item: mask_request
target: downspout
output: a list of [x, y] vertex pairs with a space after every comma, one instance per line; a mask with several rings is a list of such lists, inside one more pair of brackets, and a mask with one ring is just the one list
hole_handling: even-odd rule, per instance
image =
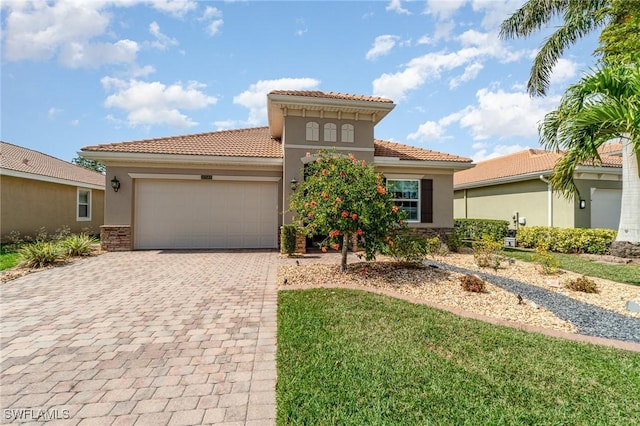
[[547, 188], [548, 198], [548, 226], [551, 227], [553, 226], [553, 189], [550, 181], [543, 176], [545, 175], [540, 175], [539, 177], [541, 181], [542, 181], [547, 184], [548, 190]]

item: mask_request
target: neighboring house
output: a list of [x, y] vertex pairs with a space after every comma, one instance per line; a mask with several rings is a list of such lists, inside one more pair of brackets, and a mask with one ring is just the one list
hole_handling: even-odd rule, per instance
[[277, 248], [280, 225], [291, 222], [292, 213], [288, 211], [288, 200], [293, 184], [303, 179], [302, 168], [318, 150], [335, 148], [340, 155], [352, 154], [384, 173], [389, 187], [395, 189], [398, 204], [408, 211], [411, 225], [436, 232], [453, 228], [453, 172], [471, 167], [471, 159], [374, 139], [374, 126], [394, 108], [394, 102], [383, 98], [314, 91], [273, 91], [267, 97], [268, 127], [222, 131], [84, 147], [81, 155], [107, 164], [107, 181], [116, 179], [120, 184], [119, 192], [107, 191], [105, 222], [102, 234], [103, 247], [108, 250], [222, 248]]
[[21, 236], [35, 236], [42, 227], [50, 234], [68, 226], [73, 233], [85, 232], [98, 233], [104, 217], [104, 200], [105, 176], [45, 154], [5, 142], [0, 142], [0, 236], [5, 242], [12, 231], [19, 232]]
[[535, 149], [529, 149], [477, 163], [475, 168], [454, 173], [454, 218], [506, 219], [515, 227], [516, 217], [523, 226], [544, 226], [618, 229], [620, 215], [622, 179], [621, 156], [621, 144], [613, 143], [602, 146], [601, 153], [602, 165], [581, 165], [576, 168], [574, 178], [581, 196], [569, 200], [553, 190], [547, 182], [561, 153]]

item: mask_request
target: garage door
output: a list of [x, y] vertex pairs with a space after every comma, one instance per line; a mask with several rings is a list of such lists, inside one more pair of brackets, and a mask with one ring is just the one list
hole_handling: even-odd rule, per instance
[[591, 188], [591, 228], [607, 228], [616, 230], [618, 229], [621, 210], [621, 203], [622, 191], [618, 189], [605, 189]]
[[182, 249], [215, 248], [277, 248], [278, 200], [278, 185], [272, 182], [200, 181], [136, 179], [134, 238], [135, 249]]

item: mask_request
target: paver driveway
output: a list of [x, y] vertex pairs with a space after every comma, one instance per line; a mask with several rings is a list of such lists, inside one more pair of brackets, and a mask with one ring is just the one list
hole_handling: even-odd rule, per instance
[[167, 424], [273, 424], [275, 420], [276, 277], [277, 257], [276, 252], [205, 252], [146, 251], [107, 254], [33, 274], [2, 284], [1, 315], [1, 402], [3, 423], [11, 423], [16, 416], [26, 421], [40, 415], [39, 424], [48, 417], [59, 419], [46, 424], [162, 425]]

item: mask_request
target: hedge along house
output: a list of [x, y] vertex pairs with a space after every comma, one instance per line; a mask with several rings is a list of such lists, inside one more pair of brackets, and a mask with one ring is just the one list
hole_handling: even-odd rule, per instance
[[387, 184], [394, 189], [398, 204], [409, 211], [411, 226], [435, 230], [453, 228], [453, 172], [471, 167], [471, 159], [374, 139], [374, 126], [396, 106], [390, 99], [319, 91], [273, 91], [267, 95], [268, 127], [264, 127], [214, 132], [84, 147], [80, 153], [85, 157], [103, 162], [107, 165], [107, 180], [120, 183], [119, 192], [107, 191], [105, 225], [102, 229], [102, 244], [106, 250], [229, 248], [277, 248], [280, 225], [290, 223], [293, 214], [288, 211], [288, 199], [294, 183], [304, 179], [303, 170], [307, 157], [321, 149], [334, 149], [344, 155], [351, 153], [359, 159], [365, 160], [386, 176]]
[[548, 180], [561, 153], [534, 149], [529, 149], [477, 163], [475, 168], [454, 173], [454, 218], [494, 219], [507, 220], [515, 226], [543, 226], [617, 229], [620, 216], [622, 180], [621, 146], [618, 142], [602, 146], [601, 153], [602, 164], [598, 165], [583, 164], [577, 167], [574, 176], [575, 182], [580, 192], [580, 196], [569, 200], [553, 190]]
[[4, 142], [0, 142], [0, 236], [4, 242], [10, 240], [12, 233], [19, 233], [21, 237], [35, 237], [42, 227], [50, 234], [67, 226], [74, 233], [84, 232], [97, 233], [104, 222], [104, 200], [105, 176], [40, 152]]

